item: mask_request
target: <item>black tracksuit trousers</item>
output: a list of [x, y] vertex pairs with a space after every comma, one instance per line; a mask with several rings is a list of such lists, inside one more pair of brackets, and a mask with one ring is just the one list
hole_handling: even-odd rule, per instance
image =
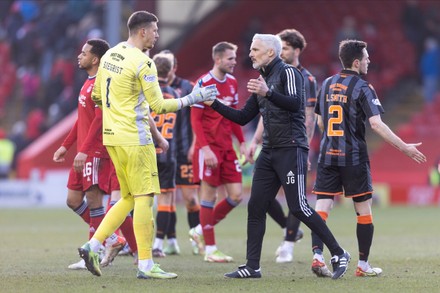
[[263, 238], [265, 233], [266, 223], [266, 214], [271, 201], [275, 198], [281, 186], [283, 186], [287, 203], [290, 211], [302, 222], [307, 226], [321, 238], [328, 248], [332, 255], [340, 255], [344, 252], [323, 220], [308, 204], [306, 194], [307, 160], [308, 150], [297, 147], [273, 148], [263, 148], [257, 160], [255, 165], [250, 198], [248, 205], [247, 244], [247, 266], [257, 270], [260, 266], [260, 262]]

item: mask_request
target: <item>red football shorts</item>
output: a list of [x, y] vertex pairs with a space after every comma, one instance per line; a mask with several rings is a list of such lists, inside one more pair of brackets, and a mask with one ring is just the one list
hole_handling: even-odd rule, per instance
[[223, 184], [230, 183], [242, 183], [242, 173], [241, 166], [237, 158], [236, 154], [234, 150], [213, 150], [213, 151], [217, 158], [218, 162], [217, 168], [211, 168], [207, 167], [204, 163], [203, 151], [200, 149], [196, 149], [194, 153], [193, 166], [193, 175], [194, 183], [199, 183], [200, 181], [204, 181], [213, 186], [219, 186]]
[[109, 192], [109, 178], [111, 170], [111, 160], [107, 158], [88, 157], [86, 161], [82, 172], [76, 172], [73, 168], [71, 168], [68, 180], [67, 187], [72, 190], [87, 191], [91, 186], [96, 185], [106, 194], [110, 193]]

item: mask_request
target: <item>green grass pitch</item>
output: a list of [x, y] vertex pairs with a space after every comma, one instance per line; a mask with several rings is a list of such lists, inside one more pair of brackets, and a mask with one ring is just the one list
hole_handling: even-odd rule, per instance
[[[255, 280], [232, 280], [223, 278], [224, 273], [233, 270], [245, 261], [246, 235], [246, 208], [243, 204], [229, 214], [227, 218], [216, 227], [216, 236], [219, 249], [234, 257], [235, 262], [228, 264], [214, 264], [204, 263], [202, 256], [192, 256], [187, 235], [188, 229], [184, 206], [178, 206], [178, 239], [182, 252], [181, 256], [172, 256], [162, 259], [156, 259], [164, 270], [177, 272], [178, 278], [174, 280], [136, 280], [136, 269], [131, 256], [118, 256], [111, 267], [103, 268], [103, 277], [96, 277], [86, 271], [69, 271], [66, 266], [79, 260], [76, 249], [86, 241], [88, 229], [81, 219], [67, 208], [61, 209], [0, 209], [0, 292], [174, 292], [329, 292], [440, 292], [440, 264], [439, 207], [377, 207], [373, 210], [375, 233], [369, 262], [384, 269], [383, 276], [376, 278], [355, 278], [354, 273], [358, 259], [355, 232], [355, 215], [352, 206], [338, 206], [331, 212], [328, 223], [341, 245], [351, 253], [352, 259], [347, 273], [341, 280], [319, 279], [314, 276], [310, 269], [312, 255], [310, 249], [310, 234], [308, 228], [302, 225], [305, 232], [305, 238], [295, 246], [294, 262], [290, 264], [276, 264], [274, 252], [282, 240], [281, 229], [268, 217], [262, 255], [262, 278]], [[328, 250], [325, 259], [329, 260]]]

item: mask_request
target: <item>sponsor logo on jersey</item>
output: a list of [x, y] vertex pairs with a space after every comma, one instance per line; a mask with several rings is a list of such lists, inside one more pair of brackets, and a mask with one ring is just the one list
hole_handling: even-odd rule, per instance
[[154, 75], [144, 75], [143, 78], [146, 82], [155, 82], [156, 80], [156, 76]]
[[339, 83], [335, 83], [330, 85], [330, 89], [334, 91], [335, 92], [345, 91], [349, 88], [343, 84]]
[[86, 106], [86, 96], [82, 95], [79, 95], [78, 100], [79, 104], [83, 107], [85, 108]]
[[124, 60], [125, 58], [124, 56], [116, 52], [112, 53], [109, 55], [111, 56], [113, 60], [117, 61]]
[[234, 98], [230, 96], [225, 96], [227, 97], [224, 97], [220, 99], [218, 99], [218, 101], [227, 106], [231, 106], [233, 104]]

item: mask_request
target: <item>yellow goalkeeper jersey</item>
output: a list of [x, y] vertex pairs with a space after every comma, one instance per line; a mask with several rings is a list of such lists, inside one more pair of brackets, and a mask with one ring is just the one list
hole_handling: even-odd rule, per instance
[[163, 99], [157, 76], [157, 70], [153, 61], [142, 51], [126, 42], [122, 42], [107, 51], [101, 59], [92, 95], [93, 101], [103, 109], [103, 144], [111, 146], [144, 145], [153, 143], [148, 121], [148, 115], [151, 108], [157, 114], [177, 111], [179, 101], [175, 99]]

